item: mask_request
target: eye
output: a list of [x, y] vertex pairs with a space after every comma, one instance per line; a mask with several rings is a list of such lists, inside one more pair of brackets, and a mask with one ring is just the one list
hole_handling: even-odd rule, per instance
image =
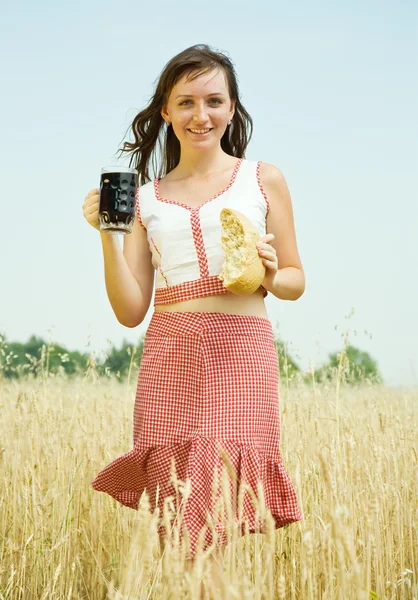
[[[222, 100], [221, 100], [218, 98], [211, 98], [210, 101], [216, 104], [222, 104]], [[193, 102], [190, 100], [185, 100], [180, 103], [180, 105], [184, 105], [190, 102]]]

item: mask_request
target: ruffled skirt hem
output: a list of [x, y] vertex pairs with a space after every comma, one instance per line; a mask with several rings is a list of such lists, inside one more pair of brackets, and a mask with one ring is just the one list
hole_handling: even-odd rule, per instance
[[[147, 494], [152, 509], [159, 507], [160, 522], [158, 528], [159, 535], [167, 537], [168, 533], [163, 520], [165, 499], [171, 500], [175, 515], [181, 514], [180, 523], [186, 527], [189, 540], [189, 557], [194, 555], [200, 531], [205, 527], [204, 550], [213, 543], [222, 544], [227, 541], [225, 517], [222, 517], [223, 510], [240, 524], [240, 533], [264, 532], [263, 505], [271, 514], [276, 529], [303, 519], [303, 515], [299, 507], [294, 487], [282, 463], [279, 452], [274, 457], [266, 455], [251, 445], [195, 435], [183, 443], [145, 448], [135, 447], [129, 452], [117, 458], [100, 471], [92, 483], [94, 489], [108, 494], [124, 506], [137, 510], [144, 490]], [[177, 497], [181, 497], [180, 503], [175, 502]], [[257, 510], [258, 501], [262, 508]], [[180, 527], [180, 537], [184, 536]]]

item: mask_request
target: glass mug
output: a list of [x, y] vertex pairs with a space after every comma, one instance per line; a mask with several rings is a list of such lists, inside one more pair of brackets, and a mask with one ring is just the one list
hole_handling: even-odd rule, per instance
[[129, 167], [113, 166], [101, 168], [100, 190], [99, 199], [99, 217], [100, 231], [113, 233], [117, 233], [121, 235], [132, 232], [132, 228], [135, 216], [135, 194], [138, 171]]

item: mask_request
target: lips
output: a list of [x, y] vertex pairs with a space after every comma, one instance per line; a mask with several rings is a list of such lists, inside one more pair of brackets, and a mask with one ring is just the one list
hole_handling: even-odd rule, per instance
[[187, 130], [194, 135], [205, 135], [211, 131], [212, 131], [213, 128], [208, 128], [208, 130], [207, 131], [199, 130], [196, 127], [196, 131], [193, 131], [190, 129]]

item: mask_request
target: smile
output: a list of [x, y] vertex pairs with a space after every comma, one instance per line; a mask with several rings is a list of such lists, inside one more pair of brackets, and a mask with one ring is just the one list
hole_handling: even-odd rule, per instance
[[194, 134], [203, 135], [209, 133], [212, 129], [213, 128], [210, 128], [206, 129], [189, 129], [190, 132]]

